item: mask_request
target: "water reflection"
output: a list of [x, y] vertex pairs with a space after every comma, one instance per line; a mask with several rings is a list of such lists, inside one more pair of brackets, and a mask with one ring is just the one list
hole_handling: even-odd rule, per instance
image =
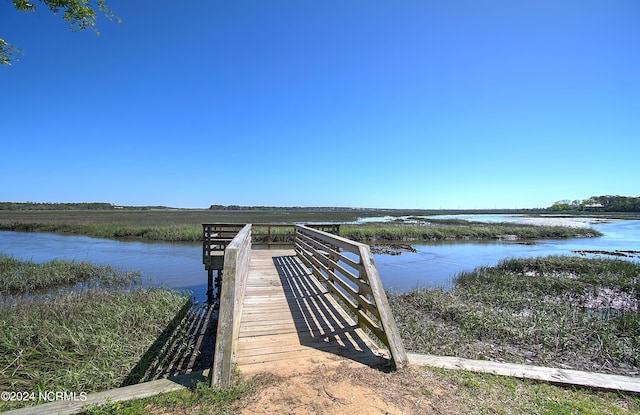
[[377, 267], [386, 287], [399, 291], [403, 291], [420, 286], [434, 287], [439, 286], [448, 287], [452, 278], [460, 272], [471, 270], [478, 266], [489, 266], [497, 264], [501, 259], [555, 255], [578, 255], [573, 251], [588, 250], [640, 250], [640, 221], [613, 221], [591, 225], [605, 235], [597, 238], [578, 238], [563, 240], [539, 240], [532, 244], [522, 244], [515, 242], [449, 242], [426, 244], [412, 244], [417, 253], [404, 253], [398, 256], [374, 255]]
[[[377, 266], [384, 286], [399, 291], [405, 291], [418, 286], [448, 286], [452, 277], [460, 272], [484, 265], [494, 265], [503, 258], [572, 254], [575, 250], [640, 250], [640, 220], [592, 224], [594, 228], [602, 232], [604, 236], [597, 238], [583, 238], [564, 240], [541, 240], [530, 246], [512, 242], [446, 242], [412, 245], [417, 249], [417, 253], [404, 253], [398, 256], [374, 255]], [[207, 274], [202, 263], [202, 250], [199, 244], [125, 242], [80, 236], [0, 231], [0, 252], [24, 260], [32, 260], [39, 263], [58, 258], [112, 266], [124, 270], [141, 271], [144, 285], [165, 285], [173, 288], [191, 290], [198, 301], [206, 302]]]
[[110, 265], [122, 270], [140, 270], [143, 286], [165, 285], [173, 288], [189, 290], [195, 294], [198, 301], [205, 301], [207, 276], [202, 263], [202, 244], [186, 244], [127, 242], [80, 236], [71, 236], [42, 233], [4, 232], [0, 233], [0, 253], [24, 260], [30, 260], [40, 263], [56, 259], [83, 261], [103, 265]]

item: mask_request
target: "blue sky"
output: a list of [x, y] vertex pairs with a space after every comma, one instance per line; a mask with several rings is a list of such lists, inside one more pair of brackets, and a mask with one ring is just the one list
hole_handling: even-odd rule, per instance
[[17, 14], [9, 1], [0, 2], [0, 37], [25, 51], [18, 62], [0, 69], [0, 136], [2, 152], [0, 200], [48, 202], [102, 201], [125, 205], [158, 205], [205, 208], [212, 204], [418, 208], [542, 208], [562, 199], [579, 199], [606, 194], [640, 196], [639, 161], [640, 148], [640, 2], [634, 0], [490, 1], [384, 1], [220, 0], [216, 1], [112, 0], [107, 2], [123, 23], [98, 19], [99, 37], [90, 31], [72, 33], [67, 23], [41, 6], [35, 13]]

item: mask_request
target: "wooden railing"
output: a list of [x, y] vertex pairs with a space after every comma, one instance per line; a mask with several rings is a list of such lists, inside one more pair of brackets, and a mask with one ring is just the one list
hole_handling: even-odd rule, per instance
[[214, 354], [214, 360], [211, 373], [211, 384], [219, 386], [227, 386], [230, 382], [232, 367], [232, 362], [236, 352], [242, 308], [249, 269], [251, 250], [251, 233], [252, 225], [248, 224], [242, 227], [235, 237], [226, 246], [224, 257], [224, 275], [221, 286], [220, 299], [220, 304]]
[[372, 334], [388, 347], [396, 367], [400, 368], [407, 363], [407, 356], [391, 311], [368, 245], [356, 242], [302, 225], [295, 225], [295, 248], [297, 255], [327, 289], [331, 293], [335, 295], [357, 316], [358, 324], [361, 328], [368, 328]]
[[[226, 247], [245, 224], [219, 223], [203, 224], [203, 262], [207, 268], [218, 269], [222, 269], [223, 253]], [[268, 247], [280, 245], [287, 246], [292, 246], [294, 242], [294, 229], [295, 225], [291, 224], [257, 223], [259, 224], [252, 224], [252, 245], [268, 246]], [[339, 235], [340, 224], [330, 223], [307, 224], [308, 227]]]
[[292, 245], [294, 234], [293, 224], [277, 224], [263, 223], [261, 224], [252, 224], [252, 243], [256, 246], [265, 246], [269, 247], [276, 246]]
[[[237, 348], [242, 310], [250, 264], [253, 232], [253, 227], [267, 227], [266, 235], [272, 234], [271, 229], [288, 226], [294, 229], [294, 247], [298, 257], [327, 288], [329, 292], [335, 295], [357, 316], [358, 324], [361, 328], [368, 328], [370, 332], [388, 347], [396, 367], [401, 369], [407, 362], [407, 356], [401, 340], [368, 245], [358, 243], [324, 231], [301, 225], [259, 224], [255, 225], [221, 224], [204, 224], [203, 228], [205, 237], [203, 256], [205, 266], [221, 261], [219, 269], [225, 268], [219, 291], [219, 313], [211, 378], [212, 385], [227, 386], [230, 382], [232, 367]], [[337, 231], [336, 225], [326, 225], [329, 229]], [[229, 241], [231, 234], [236, 235]]]
[[246, 224], [229, 224], [217, 223], [215, 224], [203, 224], [203, 262], [206, 269], [223, 269], [224, 251], [229, 244], [238, 233]]
[[[273, 246], [281, 245], [282, 246], [291, 246], [294, 244], [295, 230], [295, 224], [285, 224], [259, 223], [257, 224], [252, 224], [252, 241], [254, 245]], [[336, 234], [337, 235], [339, 233], [340, 225], [338, 224], [308, 224], [309, 227]]]

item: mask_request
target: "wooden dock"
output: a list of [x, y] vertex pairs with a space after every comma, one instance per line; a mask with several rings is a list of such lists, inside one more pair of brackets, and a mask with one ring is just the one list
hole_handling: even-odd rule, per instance
[[389, 357], [384, 350], [378, 348], [372, 341], [300, 261], [293, 249], [285, 250], [252, 250], [243, 306], [235, 361], [240, 372], [249, 375], [262, 371], [279, 372], [342, 361], [346, 359], [370, 366], [387, 365]]
[[[400, 368], [407, 362], [407, 357], [368, 246], [318, 229], [300, 225], [290, 225], [293, 249], [252, 249], [252, 224], [246, 224], [224, 248], [223, 275], [219, 292], [219, 313], [211, 381], [213, 385], [224, 386], [229, 384], [234, 366], [243, 374], [248, 375], [263, 371], [281, 373], [319, 365], [343, 362], [374, 367], [389, 366]], [[208, 270], [215, 268], [210, 260], [220, 245], [219, 236], [225, 233], [224, 225], [204, 224], [203, 261]]]

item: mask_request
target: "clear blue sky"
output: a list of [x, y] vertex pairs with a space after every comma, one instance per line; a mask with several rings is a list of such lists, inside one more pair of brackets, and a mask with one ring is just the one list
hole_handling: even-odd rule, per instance
[[640, 196], [640, 2], [636, 0], [473, 1], [193, 0], [107, 0], [122, 24], [98, 19], [99, 37], [90, 31], [71, 33], [68, 24], [35, 1], [40, 10], [29, 14], [15, 13], [10, 1], [0, 1], [0, 36], [25, 51], [19, 62], [0, 68], [0, 135], [2, 155], [0, 201], [70, 202], [101, 201], [125, 205], [158, 205], [205, 208], [212, 204], [418, 208], [542, 208], [562, 199], [579, 199], [606, 194]]

